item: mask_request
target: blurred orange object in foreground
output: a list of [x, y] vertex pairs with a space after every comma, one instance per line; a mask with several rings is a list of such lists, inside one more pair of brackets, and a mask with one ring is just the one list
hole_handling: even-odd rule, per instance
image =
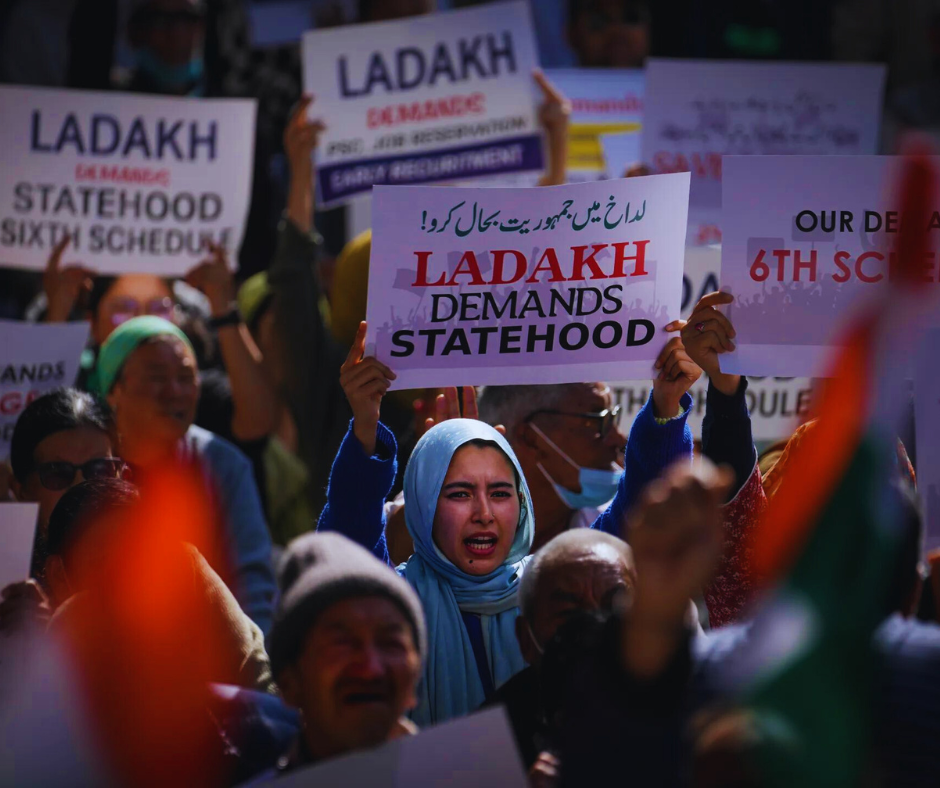
[[68, 601], [61, 622], [82, 683], [82, 690], [102, 753], [123, 786], [220, 785], [224, 777], [221, 746], [207, 706], [209, 680], [233, 671], [222, 644], [224, 640], [203, 599], [195, 593], [191, 562], [187, 558], [183, 543], [213, 544], [214, 515], [201, 476], [192, 468], [168, 467], [146, 474], [139, 504], [127, 512], [95, 522], [102, 551], [86, 591]]

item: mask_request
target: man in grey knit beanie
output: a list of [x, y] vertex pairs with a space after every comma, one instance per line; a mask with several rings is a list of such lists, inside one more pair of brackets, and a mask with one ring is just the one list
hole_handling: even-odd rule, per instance
[[415, 729], [403, 716], [416, 704], [415, 688], [419, 679], [426, 646], [425, 623], [421, 605], [410, 585], [359, 545], [336, 533], [311, 533], [290, 543], [281, 562], [280, 585], [282, 591], [268, 645], [273, 673], [285, 701], [301, 711], [302, 731], [294, 747], [278, 762], [277, 771], [285, 771], [361, 749], [374, 747]]

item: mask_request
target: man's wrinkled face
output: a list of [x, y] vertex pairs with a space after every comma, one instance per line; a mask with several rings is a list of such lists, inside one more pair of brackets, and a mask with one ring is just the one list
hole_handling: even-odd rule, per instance
[[359, 749], [377, 746], [388, 739], [399, 719], [417, 704], [415, 689], [420, 675], [421, 661], [411, 625], [399, 606], [381, 595], [346, 599], [333, 605], [320, 615], [306, 636], [302, 653], [295, 663], [282, 671], [279, 682], [285, 700], [302, 711], [308, 742], [318, 742], [314, 757], [329, 757]]
[[[600, 543], [583, 548], [572, 548], [554, 557], [541, 567], [532, 618], [529, 624], [531, 632], [519, 632], [523, 654], [530, 663], [537, 663], [540, 655], [537, 648], [532, 648], [531, 637], [535, 638], [538, 646], [543, 649], [561, 627], [577, 613], [612, 612], [617, 606], [629, 604], [632, 598], [635, 580], [632, 566], [621, 552], [611, 545]], [[517, 628], [524, 626], [521, 616]]]
[[597, 382], [578, 386], [553, 409], [556, 413], [538, 413], [531, 420], [572, 462], [567, 461], [538, 435], [530, 436], [530, 442], [539, 448], [541, 465], [554, 481], [569, 490], [581, 491], [577, 467], [605, 470], [617, 469], [622, 466], [626, 438], [615, 423], [601, 419], [600, 414], [612, 407], [611, 391], [605, 384]]

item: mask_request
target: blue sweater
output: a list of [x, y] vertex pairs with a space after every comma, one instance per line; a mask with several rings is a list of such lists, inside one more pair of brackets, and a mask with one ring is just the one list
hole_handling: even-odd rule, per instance
[[[383, 561], [390, 564], [385, 537], [384, 505], [397, 474], [397, 444], [391, 431], [382, 424], [378, 424], [375, 454], [367, 457], [354, 433], [351, 424], [333, 464], [327, 494], [327, 503], [319, 519], [318, 530], [337, 531], [369, 549]], [[657, 424], [653, 414], [652, 395], [636, 416], [630, 432], [625, 455], [625, 468], [615, 497], [610, 506], [596, 520], [593, 527], [618, 536], [622, 534], [624, 516], [634, 504], [643, 488], [673, 462], [683, 458], [691, 461], [693, 440], [687, 421], [692, 403], [692, 397], [686, 393], [681, 400], [682, 414], [663, 425]]]
[[271, 558], [272, 546], [250, 461], [238, 448], [213, 433], [194, 425], [189, 428], [180, 448], [182, 456], [197, 460], [205, 470], [213, 490], [217, 495], [227, 529], [225, 534], [227, 546], [231, 555], [235, 584], [233, 592], [243, 610], [266, 635], [271, 628], [276, 587]]

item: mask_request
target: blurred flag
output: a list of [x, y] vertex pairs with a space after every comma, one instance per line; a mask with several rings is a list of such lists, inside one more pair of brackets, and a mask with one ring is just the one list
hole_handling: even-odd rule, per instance
[[858, 786], [866, 768], [872, 727], [871, 692], [876, 674], [870, 641], [877, 626], [886, 617], [900, 534], [896, 502], [890, 486], [899, 471], [895, 460], [896, 430], [903, 400], [906, 363], [918, 344], [917, 317], [932, 300], [931, 288], [917, 285], [918, 270], [927, 250], [930, 211], [936, 203], [936, 174], [926, 154], [918, 153], [905, 159], [901, 182], [903, 219], [896, 249], [901, 276], [879, 301], [849, 329], [848, 339], [834, 363], [813, 423], [785, 453], [779, 489], [771, 500], [753, 545], [755, 574], [774, 585], [755, 620], [748, 651], [735, 666], [744, 685], [743, 703], [752, 710], [764, 733], [757, 761], [767, 785]]

